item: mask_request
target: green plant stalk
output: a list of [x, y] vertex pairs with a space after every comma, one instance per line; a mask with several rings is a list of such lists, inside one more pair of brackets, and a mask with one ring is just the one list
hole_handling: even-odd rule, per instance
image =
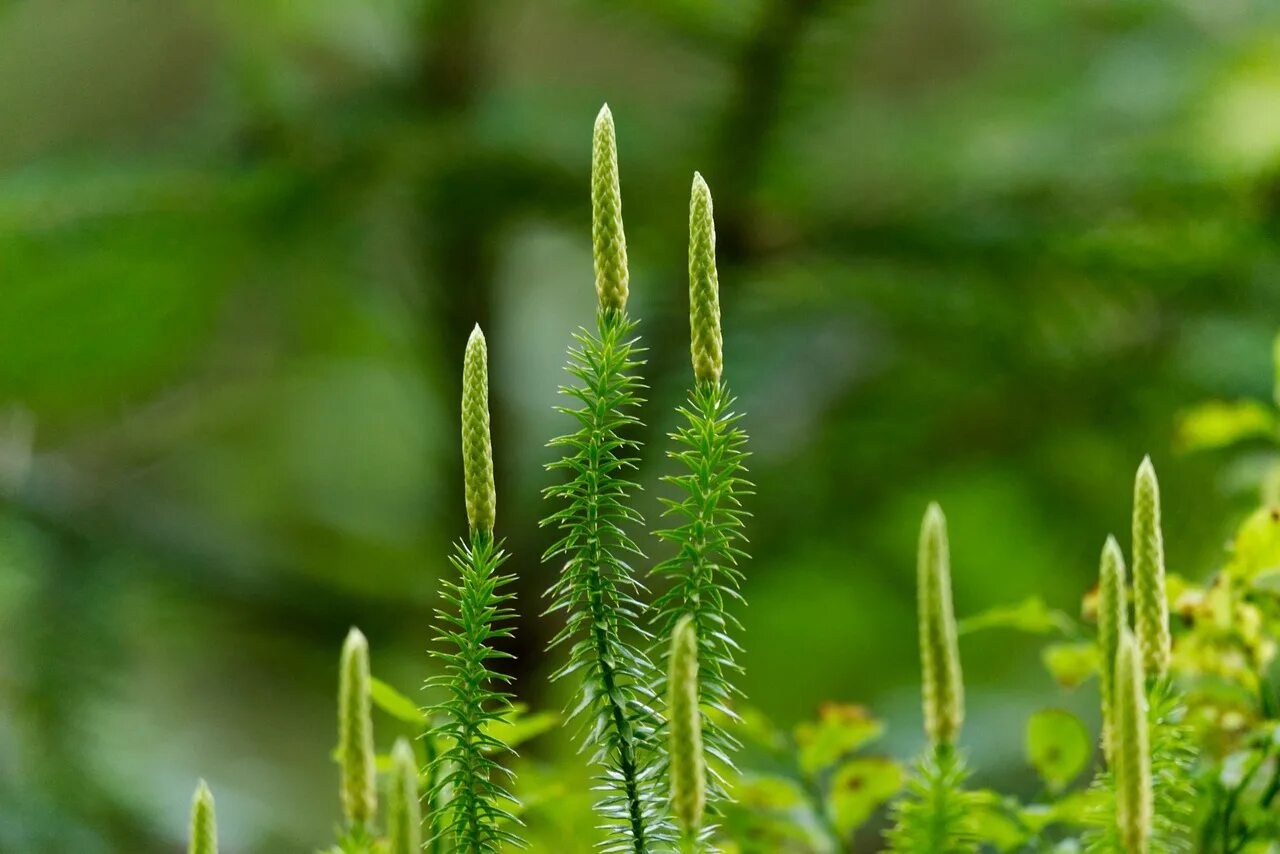
[[701, 710], [699, 706], [698, 675], [698, 641], [692, 617], [686, 615], [676, 625], [671, 637], [668, 689], [668, 707], [670, 772], [672, 804], [686, 850], [697, 849], [706, 801], [706, 771], [703, 753]]
[[401, 737], [396, 741], [391, 754], [392, 766], [388, 782], [387, 810], [388, 854], [420, 854], [422, 847], [422, 825], [418, 770], [415, 756], [407, 739]]
[[626, 561], [642, 554], [625, 529], [644, 522], [629, 498], [637, 486], [625, 474], [636, 467], [639, 443], [625, 435], [641, 423], [633, 413], [641, 403], [640, 354], [635, 337], [636, 324], [627, 316], [627, 268], [612, 117], [605, 106], [595, 124], [592, 171], [593, 239], [598, 304], [596, 332], [579, 331], [566, 369], [575, 382], [559, 389], [574, 404], [556, 408], [576, 421], [576, 431], [552, 440], [549, 446], [563, 449], [564, 456], [548, 468], [566, 474], [566, 482], [546, 488], [545, 497], [562, 505], [542, 521], [561, 533], [543, 559], [564, 561], [561, 572], [546, 594], [552, 601], [546, 613], [562, 613], [566, 622], [549, 647], [568, 649], [568, 660], [551, 677], [557, 680], [573, 675], [578, 685], [577, 700], [567, 717], [583, 722], [583, 744], [591, 749], [593, 762], [603, 769], [597, 811], [608, 821], [612, 834], [605, 850], [642, 853], [662, 844], [671, 834], [655, 785], [653, 665], [637, 644], [650, 641], [640, 625], [642, 587]]
[[971, 816], [971, 799], [963, 788], [969, 774], [963, 758], [953, 745], [937, 744], [930, 747], [925, 757], [918, 764], [908, 783], [906, 794], [896, 802], [893, 812], [894, 823], [887, 835], [890, 851], [900, 854], [972, 854], [979, 850]]
[[1167, 674], [1171, 657], [1171, 642], [1165, 580], [1163, 538], [1161, 529], [1159, 485], [1150, 458], [1144, 457], [1135, 478], [1132, 525], [1133, 573], [1135, 616], [1135, 628], [1146, 675], [1153, 680], [1162, 678]]
[[724, 379], [714, 227], [710, 193], [701, 176], [695, 176], [690, 207], [690, 250], [689, 255], [691, 342], [694, 382], [686, 404], [677, 410], [685, 421], [670, 437], [677, 446], [667, 455], [682, 464], [683, 473], [663, 478], [682, 493], [680, 500], [662, 499], [666, 515], [680, 519], [675, 527], [655, 532], [659, 539], [676, 547], [675, 553], [652, 570], [673, 582], [654, 604], [653, 624], [657, 637], [669, 637], [680, 619], [691, 615], [698, 639], [700, 664], [699, 697], [703, 715], [702, 726], [711, 777], [708, 801], [713, 812], [725, 798], [725, 776], [733, 771], [733, 755], [740, 747], [737, 740], [717, 719], [738, 720], [731, 701], [741, 693], [732, 680], [742, 671], [736, 660], [741, 625], [728, 606], [742, 603], [739, 562], [746, 559], [742, 497], [751, 494], [752, 485], [745, 479], [746, 434], [738, 425], [741, 416], [733, 410], [735, 401]]
[[1100, 686], [1103, 726], [1103, 748], [1109, 766], [1114, 762], [1112, 747], [1114, 739], [1115, 717], [1114, 703], [1115, 665], [1120, 636], [1128, 627], [1125, 581], [1125, 569], [1123, 555], [1114, 537], [1108, 537], [1102, 551], [1100, 562], [1097, 628], [1100, 668]]
[[923, 702], [925, 731], [934, 746], [955, 745], [963, 720], [963, 686], [952, 598], [946, 520], [940, 507], [934, 502], [927, 509], [921, 529], [918, 559], [918, 616], [922, 670]]
[[1145, 711], [1145, 682], [1142, 661], [1132, 634], [1124, 630], [1118, 646], [1115, 691], [1116, 728], [1115, 764], [1116, 819], [1121, 841], [1127, 854], [1146, 854], [1149, 847], [1153, 818], [1153, 796], [1148, 724]]
[[192, 802], [188, 850], [189, 854], [217, 854], [218, 849], [214, 798], [205, 781], [199, 781]]
[[371, 710], [369, 651], [366, 637], [354, 626], [345, 638], [340, 661], [339, 712], [339, 738], [338, 757], [341, 773], [341, 798], [348, 829], [359, 830], [371, 823], [376, 812], [375, 763]]
[[451, 562], [458, 579], [441, 579], [441, 597], [446, 605], [437, 610], [438, 648], [433, 654], [443, 665], [443, 672], [428, 680], [428, 687], [442, 691], [444, 698], [430, 713], [441, 721], [436, 731], [448, 746], [434, 758], [431, 802], [442, 803], [445, 793], [452, 793], [441, 831], [452, 836], [456, 850], [469, 854], [498, 851], [505, 845], [522, 845], [521, 838], [507, 828], [520, 823], [508, 807], [517, 803], [506, 785], [514, 775], [494, 757], [514, 754], [510, 747], [493, 734], [495, 724], [511, 713], [512, 695], [502, 689], [511, 678], [492, 669], [490, 662], [512, 656], [494, 648], [495, 642], [513, 637], [509, 625], [516, 615], [508, 604], [515, 596], [503, 590], [515, 579], [498, 571], [508, 557], [494, 538], [496, 500], [493, 488], [493, 458], [490, 438], [486, 342], [478, 327], [471, 333], [464, 358], [461, 421], [465, 492], [470, 538], [457, 544]]

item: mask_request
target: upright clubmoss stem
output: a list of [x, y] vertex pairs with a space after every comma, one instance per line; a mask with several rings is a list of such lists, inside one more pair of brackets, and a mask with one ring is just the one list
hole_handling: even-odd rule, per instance
[[594, 126], [591, 186], [593, 255], [598, 301], [601, 309], [620, 312], [625, 309], [628, 296], [629, 277], [626, 240], [623, 225], [616, 139], [613, 117], [606, 103], [599, 112]]
[[695, 844], [701, 829], [706, 799], [706, 776], [701, 727], [701, 713], [698, 700], [698, 642], [692, 617], [686, 614], [676, 625], [671, 638], [670, 666], [668, 684], [670, 770], [672, 806], [687, 848]]
[[464, 468], [465, 501], [469, 525], [472, 532], [492, 535], [496, 517], [496, 495], [490, 425], [487, 356], [487, 343], [483, 333], [477, 323], [470, 336], [465, 349], [461, 408], [462, 444]]
[[1153, 798], [1150, 751], [1145, 702], [1144, 669], [1133, 635], [1126, 629], [1121, 634], [1117, 650], [1115, 673], [1116, 742], [1114, 747], [1116, 792], [1116, 823], [1126, 854], [1147, 854], [1150, 842], [1153, 813]]
[[199, 780], [192, 802], [188, 850], [189, 854], [217, 854], [218, 849], [214, 797], [204, 780]]
[[392, 769], [389, 778], [386, 817], [389, 842], [389, 854], [420, 854], [422, 847], [421, 810], [418, 781], [419, 777], [416, 759], [409, 741], [402, 736], [396, 742], [391, 753]]
[[1113, 749], [1115, 724], [1114, 698], [1116, 657], [1121, 633], [1128, 630], [1124, 559], [1120, 547], [1115, 538], [1109, 536], [1103, 548], [1100, 561], [1097, 627], [1100, 668], [1100, 688], [1103, 718], [1103, 748], [1109, 764], [1114, 765]]
[[358, 629], [352, 628], [345, 639], [340, 662], [339, 711], [339, 741], [338, 756], [341, 772], [341, 797], [345, 816], [350, 827], [362, 827], [371, 822], [376, 812], [375, 761], [371, 715], [369, 650], [366, 638]]
[[1139, 467], [1135, 479], [1132, 523], [1133, 577], [1136, 634], [1146, 675], [1156, 680], [1167, 674], [1171, 657], [1171, 643], [1168, 606], [1165, 585], [1165, 569], [1159, 487], [1154, 468], [1149, 457], [1145, 457]]
[[944, 753], [955, 745], [963, 720], [963, 688], [951, 589], [948, 541], [945, 516], [937, 504], [932, 502], [927, 509], [921, 529], [918, 558], [918, 613], [921, 654], [925, 730], [932, 744]]
[[723, 347], [721, 327], [718, 276], [716, 262], [716, 237], [711, 193], [701, 174], [695, 173], [692, 186], [690, 206], [689, 283], [690, 293], [691, 350], [694, 373], [697, 382], [719, 382], [723, 370]]

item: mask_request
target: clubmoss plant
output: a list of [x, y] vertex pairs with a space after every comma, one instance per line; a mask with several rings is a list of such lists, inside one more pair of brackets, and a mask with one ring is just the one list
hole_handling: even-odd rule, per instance
[[681, 491], [679, 500], [663, 499], [667, 514], [680, 520], [676, 527], [656, 532], [659, 538], [675, 546], [676, 553], [653, 570], [673, 583], [655, 602], [654, 634], [667, 638], [685, 616], [691, 616], [699, 646], [700, 674], [698, 689], [706, 748], [710, 759], [711, 785], [708, 797], [713, 811], [723, 798], [725, 777], [733, 771], [732, 755], [740, 745], [718, 719], [737, 720], [730, 703], [739, 692], [733, 681], [742, 670], [735, 660], [742, 626], [729, 607], [742, 602], [740, 561], [746, 558], [742, 499], [753, 488], [745, 478], [746, 434], [738, 425], [741, 416], [733, 409], [735, 401], [723, 376], [723, 358], [712, 198], [704, 179], [695, 173], [690, 202], [689, 280], [691, 347], [694, 381], [685, 404], [677, 409], [684, 422], [670, 437], [677, 447], [667, 454], [681, 464], [684, 472], [664, 479]]
[[498, 571], [508, 557], [494, 537], [496, 499], [489, 427], [487, 353], [485, 337], [477, 325], [468, 341], [464, 358], [461, 422], [466, 504], [470, 537], [457, 543], [451, 562], [459, 577], [441, 581], [441, 596], [446, 606], [437, 610], [438, 649], [433, 654], [443, 665], [443, 672], [428, 680], [429, 687], [442, 691], [444, 698], [431, 712], [441, 721], [436, 733], [444, 738], [447, 747], [437, 755], [433, 802], [442, 802], [446, 792], [451, 793], [442, 830], [453, 838], [456, 850], [470, 854], [497, 851], [506, 844], [521, 845], [523, 841], [508, 828], [518, 823], [509, 807], [517, 802], [506, 786], [513, 775], [497, 758], [514, 752], [494, 734], [493, 725], [511, 712], [511, 695], [502, 688], [511, 678], [490, 668], [490, 661], [511, 656], [493, 648], [493, 642], [513, 636], [508, 624], [516, 616], [508, 604], [514, 595], [503, 590], [514, 578]]
[[613, 121], [607, 106], [601, 109], [595, 125], [592, 170], [593, 248], [598, 305], [595, 333], [580, 329], [566, 369], [575, 381], [559, 390], [574, 403], [557, 409], [575, 420], [576, 430], [549, 443], [565, 455], [548, 467], [567, 479], [546, 489], [545, 496], [561, 505], [542, 522], [560, 533], [543, 558], [563, 563], [559, 576], [550, 588], [548, 613], [562, 614], [566, 623], [549, 646], [567, 650], [568, 659], [553, 675], [553, 680], [574, 676], [578, 695], [569, 717], [581, 722], [583, 742], [602, 771], [597, 809], [609, 825], [606, 850], [647, 852], [671, 835], [664, 819], [665, 805], [656, 787], [657, 767], [653, 756], [654, 719], [653, 666], [640, 647], [650, 639], [640, 626], [642, 586], [627, 561], [642, 554], [626, 529], [643, 521], [630, 502], [636, 486], [626, 474], [636, 466], [639, 445], [629, 434], [639, 423], [634, 411], [640, 406], [642, 351], [636, 342], [636, 323], [627, 315], [628, 278]]
[[354, 626], [345, 639], [340, 660], [339, 705], [339, 735], [338, 758], [341, 774], [341, 798], [348, 831], [358, 835], [364, 833], [376, 814], [375, 761], [371, 714], [369, 650], [366, 637]]
[[388, 782], [386, 815], [388, 842], [388, 854], [420, 854], [422, 847], [421, 811], [417, 762], [409, 741], [401, 736], [396, 742], [391, 753], [391, 769]]
[[188, 850], [189, 854], [217, 854], [218, 849], [214, 798], [205, 781], [201, 780], [198, 784], [192, 801]]
[[1126, 629], [1119, 639], [1115, 668], [1115, 705], [1116, 735], [1114, 773], [1116, 797], [1116, 822], [1123, 847], [1127, 854], [1146, 854], [1149, 848], [1153, 818], [1152, 772], [1147, 719], [1146, 715], [1143, 664], [1132, 634]]
[[1160, 502], [1159, 487], [1154, 468], [1149, 457], [1144, 457], [1135, 477], [1132, 529], [1135, 623], [1137, 638], [1142, 654], [1144, 671], [1153, 681], [1167, 675], [1171, 656], [1168, 604], [1166, 596], [1163, 540], [1160, 519]]
[[919, 638], [921, 655], [924, 727], [930, 745], [908, 783], [906, 795], [895, 804], [894, 825], [888, 834], [891, 850], [905, 854], [925, 851], [937, 854], [968, 854], [978, 849], [970, 812], [970, 799], [963, 789], [969, 772], [956, 745], [963, 719], [963, 687], [951, 590], [949, 550], [945, 516], [938, 504], [930, 504], [924, 517], [920, 534], [917, 569]]
[[682, 847], [689, 851], [697, 850], [701, 843], [702, 822], [706, 801], [706, 768], [703, 755], [702, 714], [699, 705], [699, 645], [693, 618], [686, 614], [675, 626], [671, 639], [668, 691], [668, 707], [670, 778], [672, 808], [681, 833]]
[[1113, 762], [1112, 747], [1114, 727], [1114, 705], [1115, 665], [1120, 636], [1128, 627], [1124, 557], [1115, 538], [1109, 536], [1104, 545], [1100, 560], [1097, 628], [1100, 668], [1100, 688], [1103, 724], [1102, 742], [1109, 766]]

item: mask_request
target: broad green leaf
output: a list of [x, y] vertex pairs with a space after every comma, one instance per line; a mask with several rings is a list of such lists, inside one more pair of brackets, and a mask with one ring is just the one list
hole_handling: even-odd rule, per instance
[[1238, 577], [1251, 579], [1264, 570], [1280, 567], [1280, 509], [1265, 507], [1258, 509], [1245, 520], [1238, 529], [1233, 545], [1231, 559], [1227, 566], [1227, 572]]
[[1228, 447], [1246, 439], [1274, 435], [1276, 428], [1275, 413], [1260, 401], [1246, 399], [1237, 401], [1208, 401], [1177, 414], [1174, 443], [1179, 451], [1190, 452]]
[[425, 726], [427, 722], [427, 717], [421, 709], [410, 699], [385, 682], [371, 677], [370, 691], [373, 704], [388, 714], [402, 721], [419, 726]]
[[1065, 688], [1073, 689], [1098, 671], [1098, 653], [1096, 645], [1090, 641], [1054, 644], [1045, 647], [1042, 653], [1042, 660], [1045, 666], [1054, 679]]
[[890, 759], [882, 757], [868, 757], [850, 760], [840, 765], [832, 778], [827, 807], [830, 816], [840, 834], [847, 836], [865, 823], [880, 805], [894, 796], [902, 787], [904, 776], [901, 767]]
[[805, 800], [805, 796], [794, 781], [785, 778], [772, 776], [742, 776], [734, 787], [734, 801], [754, 810], [777, 811], [785, 811], [801, 806]]
[[1029, 719], [1026, 734], [1026, 751], [1028, 760], [1052, 791], [1060, 791], [1079, 775], [1088, 763], [1092, 750], [1092, 741], [1087, 727], [1071, 713], [1056, 709], [1049, 709], [1035, 712]]
[[1007, 628], [1035, 634], [1049, 634], [1055, 632], [1072, 635], [1076, 627], [1074, 621], [1062, 611], [1049, 608], [1040, 597], [1033, 596], [1014, 605], [998, 606], [962, 620], [958, 623], [957, 631], [961, 634], [992, 628]]
[[1257, 590], [1280, 596], [1280, 567], [1269, 567], [1258, 572], [1252, 579], [1252, 587]]
[[1018, 850], [1027, 842], [1028, 834], [1017, 822], [1011, 812], [1017, 806], [1014, 802], [991, 790], [980, 790], [971, 793], [968, 797], [971, 826], [978, 840], [1001, 852]]
[[813, 775], [883, 734], [884, 724], [871, 717], [863, 707], [850, 704], [825, 703], [819, 710], [819, 721], [802, 723], [796, 729], [796, 740], [800, 748], [799, 761], [801, 769], [808, 775]]
[[559, 717], [556, 713], [547, 711], [529, 714], [524, 704], [515, 704], [510, 714], [501, 720], [491, 722], [485, 727], [486, 733], [506, 745], [513, 748], [538, 736], [554, 728], [559, 723]]

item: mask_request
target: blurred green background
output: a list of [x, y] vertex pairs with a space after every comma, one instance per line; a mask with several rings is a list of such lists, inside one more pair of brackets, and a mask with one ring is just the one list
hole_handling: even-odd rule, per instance
[[[889, 748], [906, 757], [919, 745], [913, 579], [916, 526], [927, 499], [939, 498], [950, 516], [958, 613], [1036, 594], [1075, 613], [1106, 533], [1126, 535], [1132, 470], [1149, 451], [1163, 477], [1170, 570], [1194, 576], [1211, 567], [1241, 502], [1238, 474], [1217, 459], [1173, 454], [1173, 413], [1207, 396], [1270, 395], [1270, 341], [1280, 314], [1280, 4], [1271, 0], [545, 0], [199, 0], [14, 0], [0, 5], [0, 851], [177, 852], [191, 789], [202, 774], [217, 791], [224, 846], [230, 852], [310, 851], [328, 839], [339, 811], [331, 750], [337, 646], [352, 623], [370, 636], [375, 672], [411, 693], [426, 674], [435, 580], [463, 520], [456, 405], [463, 340], [477, 320], [490, 337], [501, 528], [520, 576], [519, 695], [538, 709], [560, 707], [542, 648], [555, 626], [536, 617], [553, 568], [541, 565], [545, 440], [567, 425], [551, 411], [570, 330], [592, 318], [588, 177], [591, 120], [607, 100], [617, 121], [635, 311], [651, 349], [645, 511], [656, 517], [664, 435], [688, 377], [685, 242], [688, 181], [700, 169], [717, 197], [727, 365], [755, 443], [745, 689], [753, 704], [787, 727], [828, 699], [865, 703], [889, 720]], [[998, 631], [965, 639], [970, 743], [986, 778], [1029, 789], [1018, 734], [1028, 711], [1055, 702], [1090, 711], [1090, 688], [1062, 697], [1038, 665], [1036, 646]], [[561, 737], [527, 745], [540, 768], [581, 766]]]

